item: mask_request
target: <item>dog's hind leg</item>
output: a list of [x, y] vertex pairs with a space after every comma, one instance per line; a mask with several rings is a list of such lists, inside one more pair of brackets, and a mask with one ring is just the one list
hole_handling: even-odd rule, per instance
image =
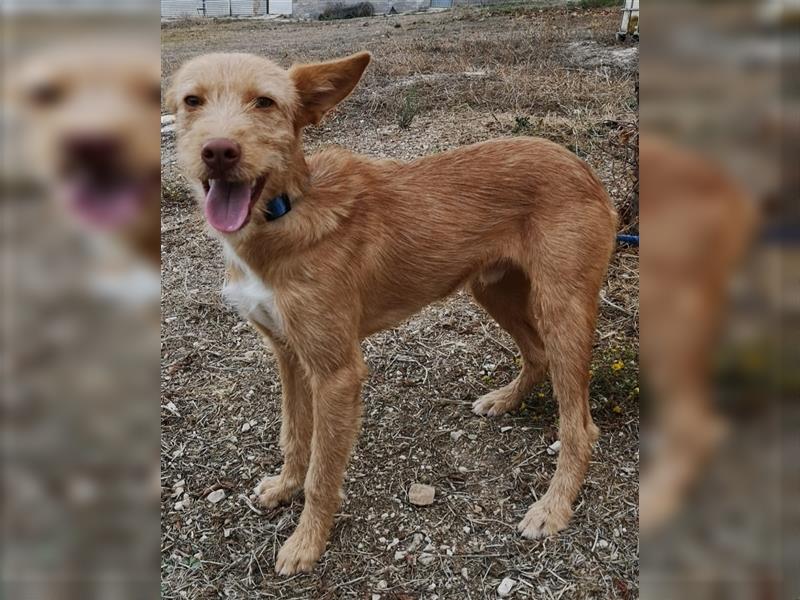
[[284, 457], [284, 463], [279, 475], [264, 478], [255, 489], [254, 494], [259, 502], [269, 509], [290, 501], [295, 494], [302, 490], [309, 463], [313, 430], [313, 415], [311, 391], [302, 368], [296, 355], [292, 350], [283, 344], [275, 343], [273, 346], [279, 367], [282, 386], [282, 416], [280, 442]]
[[583, 483], [590, 459], [592, 446], [600, 433], [592, 421], [588, 399], [589, 372], [599, 286], [585, 278], [583, 282], [553, 276], [547, 285], [538, 280], [534, 292], [540, 311], [540, 330], [549, 361], [553, 389], [559, 406], [559, 436], [561, 447], [554, 476], [546, 493], [532, 505], [517, 528], [525, 537], [534, 538], [552, 534], [566, 527], [572, 514], [572, 506]]
[[520, 374], [510, 383], [504, 387], [486, 394], [473, 403], [473, 412], [480, 415], [497, 416], [518, 409], [524, 399], [536, 384], [546, 376], [547, 363], [543, 344], [538, 332], [530, 300], [530, 284], [525, 274], [518, 268], [508, 267], [500, 278], [489, 281], [477, 279], [471, 284], [471, 292], [476, 301], [513, 337], [520, 351], [522, 365]]

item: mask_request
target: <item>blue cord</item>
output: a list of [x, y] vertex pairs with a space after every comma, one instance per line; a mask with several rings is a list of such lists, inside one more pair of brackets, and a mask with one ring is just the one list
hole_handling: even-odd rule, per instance
[[639, 245], [639, 235], [625, 235], [621, 234], [616, 236], [617, 242], [626, 244], [638, 247]]

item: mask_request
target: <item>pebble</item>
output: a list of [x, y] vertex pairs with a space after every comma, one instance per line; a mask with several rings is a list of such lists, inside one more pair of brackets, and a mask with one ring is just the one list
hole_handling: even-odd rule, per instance
[[379, 590], [383, 590], [387, 589], [388, 585], [387, 581], [383, 580], [380, 580], [377, 585], [377, 587]]
[[504, 578], [501, 582], [497, 589], [497, 592], [500, 597], [506, 597], [510, 594], [514, 587], [516, 583], [515, 579], [509, 578]]
[[450, 432], [450, 436], [453, 441], [457, 441], [463, 436], [465, 432], [462, 430], [456, 430], [458, 431], [454, 431]]
[[246, 422], [242, 425], [241, 430], [241, 432], [246, 432], [250, 430], [251, 429], [251, 425], [250, 422]]
[[606, 548], [609, 546], [609, 542], [605, 540], [601, 539], [600, 539], [597, 544], [598, 547], [601, 548]]
[[552, 456], [552, 455], [556, 455], [560, 451], [561, 445], [561, 441], [557, 440], [547, 448], [547, 453]]
[[219, 489], [210, 493], [206, 498], [210, 503], [215, 504], [223, 500], [226, 496], [225, 490]]
[[396, 551], [394, 555], [394, 560], [397, 561], [403, 560], [406, 556], [406, 552], [404, 551]]
[[423, 553], [418, 557], [418, 562], [426, 566], [431, 564], [435, 561], [435, 556], [431, 554], [427, 553]]
[[423, 484], [416, 483], [411, 485], [408, 492], [409, 503], [419, 506], [425, 506], [430, 505], [433, 503], [435, 495], [435, 488], [431, 486]]

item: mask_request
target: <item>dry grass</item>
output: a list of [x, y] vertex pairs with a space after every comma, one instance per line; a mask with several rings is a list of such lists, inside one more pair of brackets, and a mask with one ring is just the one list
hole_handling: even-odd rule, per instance
[[[592, 413], [603, 431], [570, 530], [536, 543], [519, 538], [514, 527], [533, 499], [544, 492], [556, 462], [545, 450], [556, 438], [557, 410], [547, 383], [536, 390], [520, 413], [495, 420], [473, 417], [468, 404], [479, 395], [510, 381], [517, 369], [513, 341], [463, 294], [430, 308], [398, 328], [374, 336], [362, 344], [371, 374], [364, 391], [364, 428], [347, 475], [346, 498], [327, 552], [314, 574], [282, 580], [271, 574], [276, 551], [292, 530], [302, 506], [299, 500], [289, 507], [266, 512], [250, 506], [244, 497], [264, 474], [278, 471], [279, 387], [274, 363], [251, 330], [218, 298], [223, 266], [219, 247], [203, 233], [198, 215], [174, 166], [173, 139], [166, 134], [164, 145], [162, 405], [162, 598], [234, 598], [492, 598], [502, 577], [516, 579], [515, 598], [638, 598], [638, 254], [623, 248], [616, 254], [603, 295], [591, 390]], [[635, 65], [617, 61], [613, 44], [617, 10], [491, 9], [321, 23], [278, 24], [259, 21], [171, 24], [163, 30], [163, 68], [167, 76], [188, 56], [215, 50], [255, 51], [284, 63], [327, 58], [365, 48], [376, 58], [354, 96], [321, 126], [307, 132], [308, 151], [333, 143], [378, 156], [409, 158], [489, 138], [519, 134], [541, 135], [562, 142], [588, 160], [598, 171], [621, 210], [630, 200], [636, 172], [618, 147], [621, 134], [636, 128]], [[420, 509], [407, 503], [406, 491], [412, 482], [430, 483], [438, 489], [434, 505]], [[576, 59], [574, 41], [595, 43], [606, 54], [588, 68]], [[416, 112], [405, 129], [399, 123], [408, 90], [414, 90]], [[226, 489], [226, 499], [214, 506], [204, 498], [215, 488]], [[174, 508], [186, 495], [189, 507]]]

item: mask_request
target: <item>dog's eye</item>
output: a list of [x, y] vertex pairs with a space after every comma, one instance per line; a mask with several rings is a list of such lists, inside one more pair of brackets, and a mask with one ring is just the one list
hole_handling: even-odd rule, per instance
[[268, 108], [274, 104], [273, 100], [267, 97], [258, 97], [255, 102], [257, 108]]
[[189, 95], [184, 98], [184, 102], [187, 106], [192, 107], [196, 107], [201, 106], [202, 102], [201, 98], [195, 95]]
[[59, 103], [64, 98], [64, 92], [63, 88], [53, 83], [42, 83], [33, 87], [29, 93], [29, 98], [32, 104], [40, 108], [46, 108], [51, 107]]

